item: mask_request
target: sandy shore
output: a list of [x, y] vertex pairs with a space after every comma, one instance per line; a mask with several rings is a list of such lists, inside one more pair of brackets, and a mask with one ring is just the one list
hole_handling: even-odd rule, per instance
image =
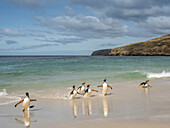
[[[100, 96], [96, 96], [94, 91], [92, 97], [86, 98], [82, 98], [71, 100], [41, 100], [40, 98], [38, 102], [32, 102], [35, 106], [30, 113], [25, 112], [25, 116], [21, 110], [21, 104], [16, 108], [14, 107], [15, 103], [0, 106], [0, 126], [6, 128], [21, 128], [25, 127], [24, 121], [30, 123], [30, 127], [35, 128], [45, 128], [49, 127], [52, 128], [56, 127], [69, 128], [67, 127], [76, 128], [80, 127], [83, 128], [87, 127], [90, 128], [95, 128], [93, 127], [101, 128], [105, 127], [110, 128], [116, 127], [117, 128], [152, 128], [150, 127], [159, 128], [169, 128], [170, 124], [170, 92], [169, 94], [170, 86], [170, 79], [157, 79], [155, 80], [151, 80], [150, 85], [152, 85], [152, 88], [143, 89], [137, 87], [137, 83], [129, 83], [125, 85], [112, 85], [114, 90], [109, 90], [109, 95], [105, 97]], [[101, 89], [99, 89], [99, 93], [101, 93]]]

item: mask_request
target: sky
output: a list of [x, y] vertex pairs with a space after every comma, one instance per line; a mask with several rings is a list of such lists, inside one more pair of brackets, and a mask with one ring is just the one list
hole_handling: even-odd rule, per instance
[[107, 49], [118, 47], [132, 43], [143, 41], [170, 34], [170, 0], [0, 0], [0, 55], [90, 55], [94, 50]]

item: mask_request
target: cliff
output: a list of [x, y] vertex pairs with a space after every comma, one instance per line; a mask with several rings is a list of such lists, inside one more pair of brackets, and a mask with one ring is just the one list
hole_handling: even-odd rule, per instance
[[92, 56], [170, 56], [170, 34], [168, 35], [157, 38], [142, 42], [135, 43], [120, 47], [112, 49], [108, 49], [95, 51], [92, 53]]

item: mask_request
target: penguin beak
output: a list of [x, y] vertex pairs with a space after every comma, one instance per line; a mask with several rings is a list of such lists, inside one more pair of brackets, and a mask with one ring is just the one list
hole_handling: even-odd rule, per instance
[[87, 85], [87, 87], [91, 86], [89, 85], [91, 84]]

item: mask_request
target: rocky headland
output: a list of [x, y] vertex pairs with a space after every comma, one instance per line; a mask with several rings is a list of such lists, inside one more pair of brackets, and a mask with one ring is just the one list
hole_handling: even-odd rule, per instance
[[134, 43], [120, 47], [112, 49], [107, 49], [95, 51], [90, 55], [95, 56], [170, 56], [170, 34], [168, 34], [168, 35], [153, 39], [146, 41], [135, 43]]

